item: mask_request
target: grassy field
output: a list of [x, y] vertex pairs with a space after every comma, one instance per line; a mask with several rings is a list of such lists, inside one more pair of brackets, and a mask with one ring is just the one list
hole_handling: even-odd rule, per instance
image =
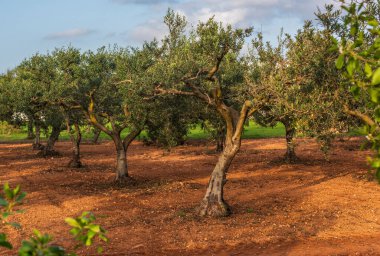
[[[285, 133], [283, 125], [279, 124], [274, 127], [264, 127], [260, 126], [253, 122], [250, 122], [248, 126], [245, 127], [244, 131], [243, 138], [247, 139], [258, 138], [265, 138], [282, 137]], [[12, 132], [2, 131], [0, 134], [0, 141], [18, 141], [25, 140], [27, 136], [27, 132], [26, 127], [22, 127], [22, 128], [11, 131]], [[194, 128], [190, 129], [188, 136], [189, 139], [207, 139], [211, 136], [198, 125]], [[83, 129], [83, 133], [82, 135], [84, 140], [91, 140], [93, 134], [89, 131], [87, 129]], [[67, 131], [62, 131], [60, 136], [60, 140], [69, 140], [69, 137]], [[103, 140], [109, 140], [110, 138], [105, 134], [101, 132], [100, 139]], [[143, 131], [137, 139], [141, 139], [146, 136], [146, 132]], [[128, 133], [128, 131], [124, 131], [123, 134], [124, 135]], [[42, 140], [45, 136], [43, 133]]]
[[[243, 139], [266, 138], [270, 138], [281, 137], [285, 136], [285, 131], [284, 126], [280, 123], [273, 127], [264, 127], [259, 125], [252, 121], [250, 121], [249, 125], [245, 126], [243, 134]], [[19, 129], [12, 129], [12, 131], [8, 131], [4, 129], [0, 129], [0, 142], [11, 141], [22, 141], [26, 139], [27, 135], [27, 131], [26, 127], [22, 127]], [[197, 126], [189, 130], [188, 139], [206, 139], [210, 138], [210, 134], [203, 130], [199, 124]], [[350, 136], [356, 136], [366, 134], [364, 128], [358, 128], [351, 131], [346, 135]], [[84, 128], [82, 132], [82, 136], [84, 141], [92, 139], [93, 133], [86, 128]], [[65, 130], [60, 133], [60, 140], [69, 140], [68, 132]], [[99, 140], [111, 140], [105, 133], [101, 133]], [[146, 132], [144, 130], [138, 137], [137, 139], [140, 140], [146, 136]], [[128, 132], [128, 130], [124, 130], [122, 135], [125, 136]], [[42, 140], [46, 139], [45, 134], [42, 134]]]

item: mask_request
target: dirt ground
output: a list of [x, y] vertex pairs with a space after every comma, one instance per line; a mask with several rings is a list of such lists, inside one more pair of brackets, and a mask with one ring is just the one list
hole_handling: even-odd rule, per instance
[[[325, 161], [315, 142], [309, 139], [298, 140], [297, 154], [301, 159], [300, 163], [292, 165], [282, 164], [279, 160], [284, 153], [285, 144], [283, 139], [268, 139], [244, 140], [240, 152], [231, 165], [225, 190], [225, 199], [231, 205], [233, 213], [230, 217], [215, 219], [197, 217], [195, 210], [203, 196], [208, 179], [218, 155], [213, 152], [213, 145], [197, 142], [175, 148], [169, 153], [158, 148], [145, 146], [138, 142], [134, 142], [128, 153], [130, 175], [136, 179], [136, 186], [118, 187], [113, 183], [114, 149], [111, 142], [104, 142], [100, 145], [82, 145], [82, 159], [85, 167], [77, 170], [66, 167], [70, 154], [70, 142], [59, 142], [56, 149], [62, 153], [61, 157], [42, 159], [37, 157], [30, 144], [0, 144], [0, 183], [21, 184], [23, 190], [28, 193], [25, 203], [22, 207], [26, 212], [12, 218], [23, 226], [22, 230], [5, 229], [14, 245], [29, 236], [34, 228], [54, 235], [56, 243], [70, 248], [72, 244], [64, 218], [68, 216], [77, 216], [84, 211], [91, 211], [98, 217], [96, 221], [107, 230], [110, 241], [104, 248], [106, 252], [101, 255], [380, 255], [380, 186], [369, 178], [366, 157], [370, 155], [370, 151], [360, 151], [361, 138], [352, 138], [348, 141], [335, 143], [329, 162]], [[77, 251], [79, 255], [96, 255], [94, 248]], [[13, 255], [16, 253], [0, 249], [0, 255]]]

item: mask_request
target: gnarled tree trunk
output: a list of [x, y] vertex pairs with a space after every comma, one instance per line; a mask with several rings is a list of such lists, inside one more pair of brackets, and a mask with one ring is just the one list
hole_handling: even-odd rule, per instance
[[254, 112], [254, 108], [249, 111], [251, 107], [251, 103], [246, 100], [239, 114], [236, 110], [221, 103], [216, 105], [218, 111], [225, 121], [226, 125], [225, 143], [225, 147], [218, 159], [218, 161], [214, 168], [209, 181], [205, 195], [199, 207], [198, 211], [201, 216], [212, 216], [217, 217], [228, 216], [231, 212], [230, 208], [223, 198], [223, 191], [226, 181], [226, 175], [233, 159], [239, 151], [241, 143], [241, 136], [246, 118], [249, 115]]
[[72, 158], [69, 163], [68, 166], [74, 168], [78, 168], [82, 167], [82, 164], [80, 160], [80, 149], [81, 137], [81, 133], [79, 125], [76, 123], [73, 124], [74, 128], [74, 131], [71, 127], [70, 120], [66, 116], [66, 125], [68, 134], [69, 134], [72, 145]]
[[28, 119], [28, 132], [27, 139], [34, 139], [35, 137], [35, 135], [33, 129], [33, 119], [29, 118]]
[[35, 135], [34, 142], [32, 146], [33, 149], [36, 150], [43, 150], [44, 148], [44, 147], [41, 143], [41, 130], [40, 130], [41, 128], [40, 123], [39, 125], [36, 121], [35, 126]]
[[226, 182], [226, 175], [232, 161], [236, 155], [240, 147], [240, 140], [235, 144], [226, 146], [221, 154], [218, 159], [218, 161], [211, 175], [207, 188], [206, 193], [202, 201], [200, 206], [199, 213], [202, 216], [213, 216], [217, 217], [228, 216], [231, 212], [230, 208], [224, 200], [223, 195], [223, 189]]
[[44, 149], [38, 155], [43, 157], [56, 156], [60, 154], [58, 152], [54, 150], [54, 146], [59, 137], [61, 131], [61, 127], [60, 125], [58, 126], [54, 126], [52, 127], [52, 131], [49, 137], [46, 145]]
[[297, 162], [298, 158], [296, 155], [295, 150], [294, 137], [295, 133], [295, 129], [291, 124], [287, 122], [283, 122], [284, 126], [285, 126], [286, 138], [286, 148], [287, 146], [286, 152], [284, 156], [284, 161], [288, 163], [292, 163]]

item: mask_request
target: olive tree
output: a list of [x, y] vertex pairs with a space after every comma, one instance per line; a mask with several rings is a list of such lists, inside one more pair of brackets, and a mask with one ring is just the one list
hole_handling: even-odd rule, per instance
[[252, 83], [253, 93], [257, 95], [255, 103], [263, 105], [257, 113], [258, 121], [266, 124], [273, 125], [277, 122], [283, 123], [285, 127], [287, 150], [285, 156], [286, 162], [293, 162], [297, 160], [293, 139], [296, 133], [308, 136], [316, 137], [321, 144], [321, 149], [326, 153], [334, 136], [339, 133], [347, 132], [349, 126], [354, 124], [353, 119], [348, 117], [341, 106], [353, 104], [353, 97], [343, 89], [345, 82], [342, 76], [335, 68], [336, 53], [330, 50], [332, 42], [330, 30], [324, 29], [320, 30], [309, 21], [306, 21], [303, 28], [293, 37], [289, 35], [280, 36], [278, 45], [274, 48], [268, 43], [264, 44], [260, 35], [253, 43], [254, 48], [247, 61], [247, 65], [252, 69], [247, 79]]
[[[53, 87], [56, 77], [56, 73], [53, 58], [49, 55], [44, 55], [36, 54], [30, 58], [23, 61], [14, 71], [14, 76], [12, 80], [12, 90], [11, 94], [14, 102], [14, 113], [24, 114], [29, 118], [33, 118], [36, 134], [34, 148], [43, 149], [41, 155], [45, 156], [57, 154], [54, 150], [54, 146], [59, 137], [60, 133], [63, 128], [63, 118], [58, 108], [52, 105], [46, 100], [46, 96]], [[46, 146], [42, 146], [40, 142], [40, 129], [45, 127], [45, 131], [49, 134]], [[49, 132], [49, 127], [51, 127], [51, 132]]]
[[251, 33], [252, 29], [234, 29], [229, 25], [225, 26], [211, 19], [204, 23], [202, 22], [186, 36], [185, 31], [186, 23], [184, 18], [169, 10], [165, 20], [169, 30], [169, 34], [164, 40], [162, 57], [152, 70], [151, 82], [155, 87], [156, 93], [163, 94], [173, 94], [193, 96], [198, 98], [205, 104], [215, 109], [218, 114], [224, 121], [226, 129], [225, 138], [225, 146], [212, 172], [205, 195], [199, 208], [200, 215], [225, 216], [230, 213], [230, 208], [223, 198], [223, 188], [226, 181], [226, 175], [232, 161], [240, 149], [243, 127], [247, 117], [255, 111], [250, 100], [240, 93], [235, 95], [231, 91], [242, 91], [240, 87], [244, 86], [244, 80], [240, 73], [233, 77], [224, 77], [224, 66], [238, 62], [240, 51], [246, 39]]
[[[124, 182], [130, 178], [128, 173], [127, 164], [127, 151], [129, 146], [132, 142], [140, 133], [143, 128], [146, 121], [148, 108], [144, 107], [145, 102], [141, 90], [135, 86], [137, 80], [143, 80], [145, 70], [150, 66], [151, 58], [150, 50], [147, 46], [144, 50], [132, 49], [107, 49], [103, 47], [96, 52], [89, 51], [84, 54], [83, 59], [82, 68], [84, 72], [83, 76], [75, 92], [72, 96], [72, 106], [80, 108], [83, 114], [89, 123], [106, 134], [113, 140], [116, 150], [117, 155], [115, 180], [119, 182]], [[122, 138], [122, 132], [127, 129], [129, 130], [128, 134]]]
[[84, 116], [78, 107], [73, 104], [73, 97], [78, 89], [83, 77], [84, 73], [82, 66], [82, 55], [79, 50], [72, 47], [60, 48], [52, 52], [52, 57], [54, 61], [54, 70], [56, 73], [53, 87], [49, 92], [45, 94], [45, 99], [53, 105], [59, 108], [64, 118], [67, 132], [68, 132], [72, 146], [72, 157], [69, 163], [70, 167], [78, 168], [82, 166], [80, 159], [80, 145], [82, 136], [80, 126], [84, 124]]

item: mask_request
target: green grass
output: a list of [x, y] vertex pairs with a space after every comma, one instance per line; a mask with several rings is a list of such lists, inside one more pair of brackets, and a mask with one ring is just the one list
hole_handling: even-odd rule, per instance
[[[284, 126], [280, 123], [273, 127], [263, 127], [257, 124], [250, 120], [249, 125], [248, 125], [244, 127], [244, 130], [242, 138], [245, 139], [262, 138], [266, 138], [281, 137], [285, 136], [285, 131]], [[200, 125], [197, 125], [197, 126], [189, 131], [188, 138], [191, 139], [207, 139], [211, 136], [210, 135], [202, 129]]]
[[248, 126], [245, 127], [242, 138], [244, 139], [263, 138], [268, 138], [281, 137], [285, 136], [285, 130], [284, 126], [280, 123], [273, 127], [263, 127], [251, 121]]
[[[244, 139], [261, 138], [283, 137], [285, 133], [284, 128], [280, 123], [274, 127], [263, 127], [258, 125], [251, 121], [248, 126], [245, 126], [243, 137]], [[27, 131], [25, 126], [9, 134], [6, 133], [0, 134], [0, 141], [20, 141], [25, 140], [27, 136]], [[211, 136], [207, 132], [202, 129], [200, 124], [189, 130], [188, 137], [190, 139], [207, 139]], [[93, 134], [85, 129], [84, 128], [82, 136], [83, 140], [92, 140]], [[69, 140], [69, 136], [66, 130], [63, 130], [60, 135], [60, 140]], [[110, 140], [109, 136], [104, 133], [100, 133], [100, 140]], [[146, 136], [146, 132], [144, 131], [138, 136], [138, 140]], [[122, 134], [123, 138], [127, 133], [128, 135], [128, 130], [124, 130]], [[42, 139], [46, 139], [45, 135], [42, 133]]]
[[[282, 137], [285, 136], [285, 131], [284, 126], [280, 123], [273, 127], [263, 127], [257, 124], [250, 120], [249, 125], [244, 126], [243, 139], [268, 138]], [[25, 126], [20, 129], [15, 129], [11, 134], [5, 133], [0, 133], [0, 142], [9, 141], [20, 141], [25, 140], [27, 136], [27, 131]], [[188, 139], [207, 139], [211, 137], [207, 132], [202, 129], [200, 125], [196, 125], [194, 128], [190, 129], [188, 135]], [[351, 136], [356, 136], [366, 134], [364, 128], [358, 128], [351, 131], [346, 135]], [[93, 136], [92, 133], [87, 131], [87, 129], [83, 129], [83, 135], [82, 133], [83, 140], [91, 140]], [[60, 140], [69, 140], [69, 137], [67, 131], [62, 131], [60, 136]], [[100, 140], [110, 140], [109, 136], [104, 133], [100, 133]], [[137, 139], [140, 139], [147, 136], [144, 130]], [[122, 134], [123, 138], [127, 133], [128, 135], [128, 130], [124, 130]], [[46, 139], [43, 134], [42, 139]]]

